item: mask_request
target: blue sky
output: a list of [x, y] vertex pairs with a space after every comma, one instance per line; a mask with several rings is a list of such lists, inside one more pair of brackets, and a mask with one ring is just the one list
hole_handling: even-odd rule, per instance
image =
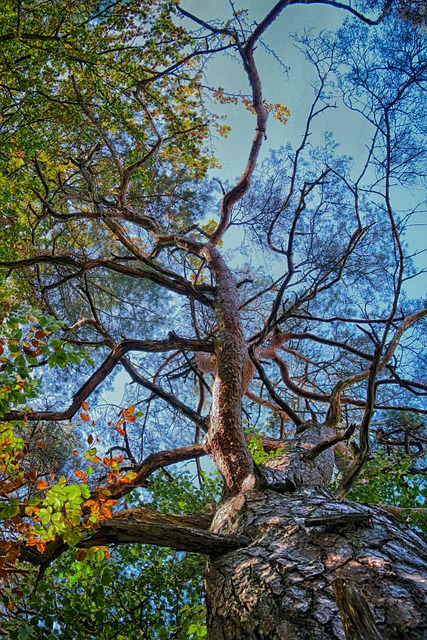
[[[345, 13], [324, 5], [300, 5], [287, 8], [265, 34], [264, 40], [268, 47], [275, 52], [289, 70], [287, 75], [272, 55], [259, 45], [256, 52], [256, 60], [262, 80], [264, 97], [269, 102], [283, 104], [292, 111], [286, 127], [270, 118], [268, 123], [267, 138], [261, 153], [261, 158], [268, 155], [269, 150], [290, 143], [296, 148], [300, 142], [304, 124], [313, 96], [310, 81], [313, 76], [313, 67], [295, 47], [289, 35], [306, 29], [315, 31], [337, 29], [345, 18]], [[218, 175], [221, 179], [233, 180], [243, 170], [254, 132], [254, 117], [240, 106], [232, 108], [216, 105], [214, 109], [227, 116], [226, 124], [232, 127], [228, 138], [216, 140], [215, 153], [221, 165]], [[332, 131], [335, 139], [340, 145], [339, 151], [354, 158], [354, 168], [356, 172], [365, 160], [366, 147], [373, 131], [361, 116], [344, 108], [329, 109], [318, 118], [311, 141], [319, 142], [325, 131]], [[241, 64], [224, 56], [216, 56], [207, 68], [207, 79], [210, 85], [223, 87], [231, 93], [249, 93], [248, 82]], [[231, 14], [230, 2], [226, 0], [182, 0], [182, 6], [204, 20], [228, 20]], [[408, 243], [411, 251], [421, 251], [427, 247], [426, 215], [423, 209], [413, 220], [413, 224], [405, 239]], [[235, 9], [247, 9], [249, 22], [259, 22], [275, 4], [274, 0], [248, 0], [240, 4], [235, 3]], [[427, 275], [423, 274], [407, 283], [406, 289], [411, 296], [427, 296]], [[405, 204], [413, 199], [427, 196], [416, 189], [402, 191], [401, 199]], [[417, 269], [427, 267], [427, 253], [423, 253], [416, 260]], [[225, 246], [232, 246], [235, 241], [231, 236]]]

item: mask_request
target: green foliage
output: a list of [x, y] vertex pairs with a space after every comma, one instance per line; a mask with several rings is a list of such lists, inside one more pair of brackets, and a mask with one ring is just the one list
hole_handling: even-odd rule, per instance
[[251, 433], [251, 437], [248, 442], [249, 448], [255, 463], [258, 464], [262, 464], [268, 460], [273, 458], [284, 453], [284, 447], [276, 450], [268, 451], [268, 452], [264, 450], [261, 437], [257, 436], [252, 436]]
[[[206, 122], [199, 112], [198, 69], [182, 68], [179, 73], [160, 75], [164, 69], [179, 62], [192, 39], [174, 18], [174, 3], [160, 1], [103, 3], [98, 0], [62, 0], [48, 3], [26, 0], [25, 8], [13, 0], [5, 0], [1, 7], [0, 42], [2, 83], [0, 89], [0, 133], [2, 137], [2, 153], [0, 159], [0, 260], [13, 260], [34, 252], [36, 226], [38, 243], [50, 241], [55, 234], [56, 252], [70, 249], [70, 234], [76, 249], [88, 248], [88, 231], [69, 219], [66, 233], [59, 234], [46, 219], [46, 207], [57, 209], [61, 216], [76, 210], [71, 204], [75, 197], [81, 212], [90, 210], [93, 195], [88, 197], [88, 188], [96, 190], [96, 198], [115, 198], [121, 179], [121, 169], [139, 162], [153, 148], [160, 135], [164, 141], [157, 155], [157, 175], [162, 174], [161, 167], [186, 175], [190, 180], [204, 176], [210, 161], [205, 152]], [[138, 203], [151, 200], [153, 165], [145, 162], [134, 170], [131, 187], [138, 195]], [[94, 246], [99, 233], [95, 227], [90, 233]]]
[[[81, 640], [137, 640], [142, 637], [154, 640], [201, 638], [206, 636], [205, 607], [202, 601], [202, 574], [206, 558], [193, 554], [185, 554], [145, 545], [119, 546], [110, 555], [102, 549], [85, 554], [71, 549], [48, 568], [35, 584], [36, 570], [19, 577], [19, 586], [13, 580], [3, 588], [4, 621], [2, 626], [10, 638], [27, 638], [31, 640], [65, 640], [72, 637]], [[219, 494], [219, 479], [205, 474], [202, 486], [196, 487], [190, 472], [176, 474], [172, 481], [159, 473], [150, 485], [146, 497], [151, 506], [174, 512], [199, 513], [205, 511], [205, 506]], [[48, 502], [57, 502], [58, 492], [49, 490]], [[136, 506], [141, 502], [136, 496], [133, 501]], [[69, 487], [77, 495], [76, 489]]]
[[47, 363], [49, 367], [57, 366], [64, 369], [68, 363], [79, 364], [88, 352], [84, 349], [76, 349], [57, 335], [64, 323], [51, 316], [47, 316], [37, 309], [32, 308], [21, 302], [15, 302], [5, 289], [0, 300], [0, 312], [2, 319], [2, 323], [0, 327], [0, 416], [4, 415], [13, 407], [19, 407], [26, 404], [28, 399], [38, 397], [40, 377], [36, 375], [37, 367]]
[[220, 497], [222, 486], [222, 482], [220, 476], [216, 472], [212, 474], [202, 473], [203, 481], [199, 486], [196, 486], [194, 477], [188, 472], [181, 473], [176, 477], [166, 476], [161, 472], [157, 472], [150, 482], [150, 489], [151, 497], [150, 506], [155, 509], [163, 512], [204, 514], [208, 505], [215, 503]]
[[[201, 576], [204, 564], [204, 558], [171, 552], [163, 549], [135, 545], [115, 549], [107, 560], [102, 549], [81, 562], [77, 559], [75, 550], [71, 550], [46, 571], [33, 591], [35, 572], [20, 581], [21, 594], [14, 592], [12, 585], [4, 590], [4, 596], [8, 597], [9, 609], [8, 621], [2, 624], [9, 638], [21, 637], [24, 632], [30, 640], [64, 640], [72, 637], [81, 640], [114, 640], [118, 639], [135, 640], [144, 637], [151, 640], [179, 638], [179, 639], [203, 637], [204, 619], [204, 607], [201, 601]], [[18, 615], [13, 606], [22, 607], [25, 602], [26, 615]]]
[[414, 509], [427, 507], [427, 487], [424, 476], [410, 471], [413, 463], [409, 455], [390, 455], [378, 449], [365, 465], [362, 472], [348, 494], [348, 498], [359, 502], [363, 502], [401, 507], [404, 515], [410, 523], [419, 527], [427, 534], [427, 516], [416, 512]]

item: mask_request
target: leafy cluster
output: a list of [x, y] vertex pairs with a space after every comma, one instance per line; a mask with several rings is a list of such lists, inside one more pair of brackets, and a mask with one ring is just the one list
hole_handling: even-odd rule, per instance
[[[205, 608], [201, 598], [201, 581], [205, 559], [194, 554], [184, 554], [142, 545], [116, 547], [107, 557], [103, 549], [84, 552], [71, 549], [37, 578], [37, 587], [33, 590], [36, 570], [28, 570], [19, 576], [19, 584], [11, 573], [0, 594], [3, 602], [4, 619], [3, 628], [9, 637], [27, 638], [31, 640], [49, 640], [76, 637], [83, 640], [131, 640], [143, 637], [154, 640], [197, 638], [206, 636]], [[151, 505], [173, 512], [200, 513], [218, 492], [218, 481], [206, 475], [202, 485], [197, 490], [190, 472], [178, 472], [165, 483], [161, 477], [154, 478], [144, 497]], [[132, 501], [133, 506], [141, 504], [141, 499], [135, 496]]]

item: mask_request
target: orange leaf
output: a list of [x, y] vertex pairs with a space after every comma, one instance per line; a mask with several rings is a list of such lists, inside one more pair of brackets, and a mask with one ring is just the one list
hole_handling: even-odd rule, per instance
[[37, 550], [41, 553], [44, 553], [46, 546], [46, 542], [42, 541], [40, 541], [36, 546]]
[[39, 480], [36, 484], [37, 489], [42, 490], [46, 489], [50, 486], [49, 485], [46, 481], [42, 480]]
[[78, 469], [74, 472], [77, 477], [85, 482], [87, 479], [87, 478], [84, 472], [79, 469]]
[[86, 413], [81, 412], [80, 415], [80, 417], [83, 421], [88, 422], [90, 420], [90, 416]]
[[107, 507], [103, 506], [102, 510], [102, 514], [107, 518], [112, 518], [112, 514], [111, 510]]
[[26, 543], [27, 546], [34, 546], [38, 544], [39, 542], [39, 538], [35, 537], [28, 539]]
[[125, 430], [119, 427], [116, 427], [116, 431], [120, 433], [123, 436], [127, 435], [126, 434]]
[[87, 412], [89, 409], [88, 403], [85, 401], [83, 401], [81, 405], [82, 409]]
[[111, 466], [111, 460], [105, 456], [104, 455], [103, 461], [106, 466]]

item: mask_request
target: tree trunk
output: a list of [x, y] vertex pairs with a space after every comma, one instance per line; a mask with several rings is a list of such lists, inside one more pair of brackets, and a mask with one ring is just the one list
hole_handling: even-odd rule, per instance
[[[265, 473], [267, 485], [255, 491], [242, 492], [223, 503], [216, 514], [211, 528], [212, 532], [246, 535], [252, 541], [248, 547], [213, 557], [209, 561], [206, 574], [209, 640], [248, 640], [255, 639], [312, 640], [340, 639], [427, 640], [427, 544], [406, 525], [380, 508], [336, 500], [325, 487], [327, 473], [316, 478], [315, 468], [324, 470], [328, 465], [329, 450], [307, 465], [306, 484], [302, 472], [290, 478], [285, 462], [293, 461], [295, 468], [305, 444], [301, 436], [284, 458], [271, 461], [275, 471]], [[285, 479], [279, 483], [280, 465]]]

